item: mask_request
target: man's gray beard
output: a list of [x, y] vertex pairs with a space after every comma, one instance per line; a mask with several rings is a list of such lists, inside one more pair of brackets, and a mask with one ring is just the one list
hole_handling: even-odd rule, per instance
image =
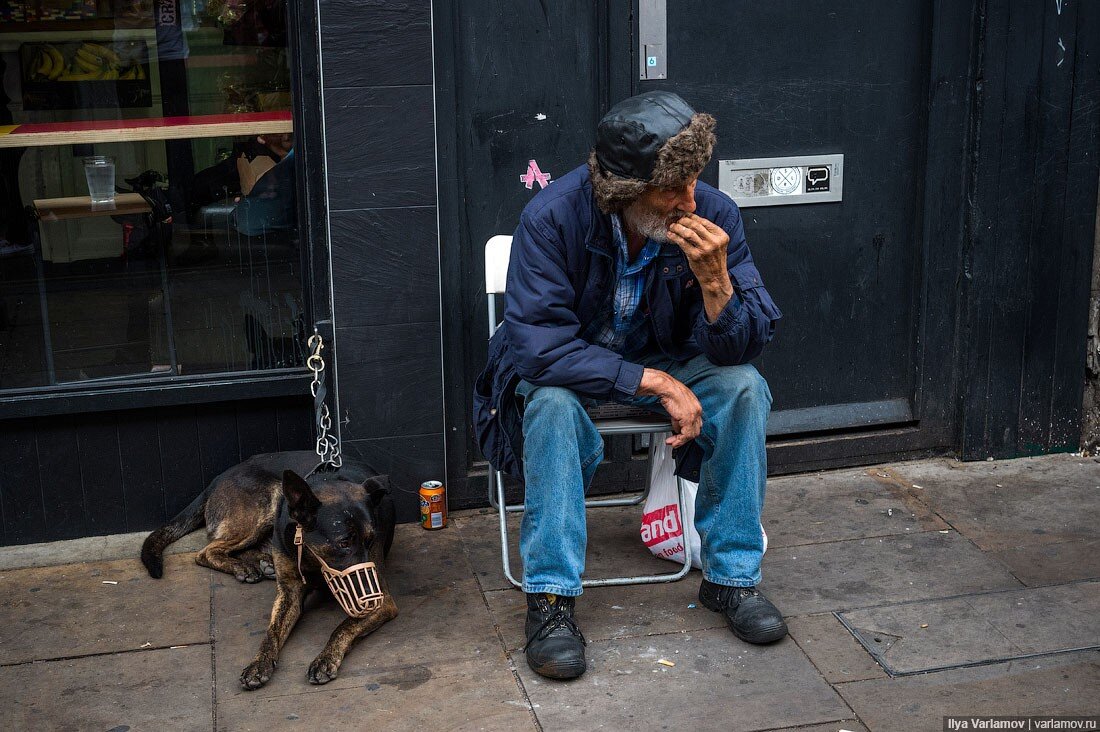
[[649, 239], [659, 243], [668, 243], [668, 227], [685, 215], [682, 211], [675, 211], [671, 214], [665, 215], [655, 211], [642, 208], [636, 204], [623, 209], [623, 220], [627, 228]]

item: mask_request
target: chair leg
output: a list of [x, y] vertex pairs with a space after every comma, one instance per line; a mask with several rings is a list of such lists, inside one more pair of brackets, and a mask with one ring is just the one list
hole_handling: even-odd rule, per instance
[[[522, 583], [515, 579], [511, 571], [509, 551], [509, 534], [507, 524], [507, 513], [525, 511], [525, 503], [509, 505], [505, 502], [503, 473], [489, 468], [489, 498], [491, 506], [498, 510], [502, 565], [505, 576], [514, 587], [522, 589]], [[683, 578], [690, 571], [692, 563], [691, 547], [687, 539], [687, 526], [682, 526], [684, 537], [684, 562], [681, 568], [675, 572], [627, 577], [582, 580], [582, 587], [594, 587], [673, 582]], [[585, 502], [586, 508], [590, 507], [636, 505], [643, 503], [649, 495], [652, 485], [652, 470], [647, 470], [645, 487], [640, 496], [628, 499], [589, 500]], [[685, 488], [683, 479], [677, 476], [678, 509], [682, 525], [686, 507], [685, 498]], [[652, 435], [649, 450], [649, 461], [651, 465], [655, 448]]]
[[[587, 499], [585, 503], [586, 508], [610, 506], [618, 506], [641, 505], [648, 497], [652, 483], [652, 469], [647, 469], [644, 489], [642, 493], [629, 498], [605, 499]], [[651, 440], [648, 449], [648, 465], [652, 466], [655, 450], [654, 435], [650, 435]]]
[[490, 507], [497, 510], [499, 506], [497, 499], [496, 482], [496, 471], [490, 466], [487, 475], [487, 490]]
[[582, 580], [582, 587], [596, 587], [664, 583], [676, 581], [683, 578], [690, 571], [692, 564], [692, 554], [690, 544], [687, 540], [687, 527], [683, 525], [683, 521], [685, 505], [685, 487], [682, 479], [677, 477], [679, 515], [684, 536], [684, 563], [678, 571], [669, 573], [628, 577]]
[[495, 481], [501, 545], [502, 568], [505, 576], [513, 586], [522, 590], [522, 584], [513, 577], [510, 565], [509, 546], [507, 522], [507, 507], [505, 503], [503, 474], [499, 471], [491, 470], [491, 478]]

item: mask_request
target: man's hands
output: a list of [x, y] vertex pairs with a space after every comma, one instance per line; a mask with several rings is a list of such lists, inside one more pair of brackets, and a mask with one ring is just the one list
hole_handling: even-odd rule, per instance
[[708, 321], [713, 323], [728, 303], [734, 291], [727, 269], [727, 252], [729, 237], [723, 229], [712, 222], [692, 213], [687, 213], [677, 222], [670, 225], [668, 232], [669, 241], [679, 246], [685, 253], [689, 266], [697, 278], [702, 292]]
[[682, 383], [665, 372], [655, 369], [645, 368], [637, 393], [641, 395], [651, 395], [658, 396], [661, 404], [671, 417], [674, 434], [665, 441], [673, 448], [681, 447], [700, 434], [702, 421], [702, 408], [696, 396]]

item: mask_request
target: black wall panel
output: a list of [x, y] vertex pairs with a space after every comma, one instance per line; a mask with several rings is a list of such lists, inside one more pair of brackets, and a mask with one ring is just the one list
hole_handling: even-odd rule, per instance
[[312, 446], [312, 410], [310, 410], [309, 419], [303, 419], [303, 407], [294, 400], [276, 402], [276, 414], [278, 430], [278, 449], [282, 451], [297, 450], [302, 449], [302, 445]]
[[391, 0], [321, 0], [320, 7], [323, 34], [324, 64], [324, 85], [330, 87], [360, 87], [404, 85], [430, 85], [432, 81], [431, 8], [428, 1], [398, 2]]
[[269, 446], [279, 444], [276, 404], [269, 402], [252, 409], [237, 412], [237, 435], [240, 455], [244, 457], [259, 453], [273, 451]]
[[192, 405], [0, 421], [0, 506], [3, 522], [2, 545], [21, 544], [147, 530], [163, 524], [204, 489], [211, 478], [254, 453], [309, 449], [311, 401], [301, 397], [282, 397], [275, 399]]
[[419, 520], [418, 486], [427, 479], [445, 480], [442, 471], [441, 434], [428, 434], [344, 441], [345, 454], [363, 462], [378, 472], [389, 476], [391, 489], [396, 503], [399, 522], [410, 522]]
[[964, 458], [1008, 457], [1078, 449], [1079, 442], [1087, 311], [1095, 219], [1100, 128], [1100, 7], [1095, 3], [1050, 3], [1039, 0], [1001, 0], [985, 3], [974, 106], [974, 171], [970, 216], [970, 237], [965, 243], [966, 264], [964, 333], [960, 355], [963, 366], [961, 451]]
[[73, 420], [45, 420], [39, 423], [36, 432], [37, 456], [46, 529], [53, 538], [64, 539], [78, 538], [86, 535], [85, 494], [80, 468], [77, 435]]
[[78, 456], [82, 486], [95, 486], [94, 499], [85, 503], [86, 531], [88, 535], [104, 535], [126, 531], [126, 506], [122, 478], [121, 446], [115, 413], [100, 414], [79, 414], [74, 419], [74, 425], [78, 440]]
[[441, 357], [438, 322], [426, 323], [360, 326], [337, 329], [340, 363], [342, 435], [344, 439], [378, 438], [442, 432], [442, 387], [440, 375]]
[[[164, 492], [163, 460], [161, 456], [156, 409], [116, 413], [117, 430], [120, 447], [119, 455], [125, 506], [125, 522], [128, 527], [154, 527], [170, 518], [165, 507]], [[235, 442], [235, 434], [229, 439]]]
[[43, 493], [39, 469], [38, 449], [34, 431], [23, 426], [8, 422], [0, 422], [0, 491], [0, 505], [3, 511], [4, 527], [4, 544], [20, 544], [41, 541], [47, 534]]
[[430, 206], [332, 212], [330, 219], [333, 241], [332, 253], [335, 306], [340, 324], [405, 323], [433, 322], [439, 320], [438, 251], [436, 207]]
[[331, 210], [435, 205], [435, 168], [432, 88], [428, 86], [399, 86], [401, 87], [325, 88], [325, 117], [328, 160], [328, 186]]
[[430, 0], [399, 3], [323, 0], [319, 7], [325, 114], [327, 174], [340, 430], [345, 454], [390, 475], [402, 522], [418, 519], [416, 491], [421, 481], [444, 478], [443, 417], [439, 295], [439, 236], [437, 221], [431, 14]]
[[[239, 440], [222, 439], [202, 444], [199, 460], [203, 483], [207, 484], [217, 476], [226, 466], [239, 463], [241, 459]], [[204, 415], [202, 429], [219, 434], [237, 434], [237, 418], [235, 405], [231, 403], [211, 405]], [[299, 441], [299, 444], [308, 444], [308, 438]], [[301, 417], [299, 412], [299, 420], [304, 422]]]

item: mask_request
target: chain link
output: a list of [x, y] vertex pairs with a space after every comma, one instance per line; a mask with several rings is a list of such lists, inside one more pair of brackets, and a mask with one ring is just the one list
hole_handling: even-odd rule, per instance
[[[331, 416], [327, 404], [322, 401], [318, 406], [316, 415], [318, 430], [318, 435], [315, 450], [321, 462], [339, 468], [342, 464], [342, 458], [338, 436], [329, 433], [332, 428]], [[307, 343], [310, 353], [306, 361], [306, 365], [312, 373], [310, 391], [315, 400], [322, 385], [324, 377], [325, 363], [321, 354], [324, 347], [323, 340], [319, 334], [314, 334], [308, 339]]]

